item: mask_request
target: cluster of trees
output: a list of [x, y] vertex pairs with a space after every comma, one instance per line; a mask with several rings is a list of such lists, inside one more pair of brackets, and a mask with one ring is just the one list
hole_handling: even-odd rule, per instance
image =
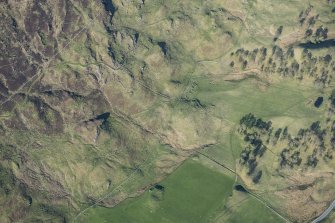
[[327, 39], [328, 35], [328, 28], [321, 26], [320, 27], [319, 26], [315, 32], [315, 40], [318, 42], [322, 41], [326, 39]]
[[328, 99], [330, 99], [330, 103], [333, 108], [335, 108], [335, 89], [334, 89], [331, 94], [330, 98]]
[[272, 122], [270, 121], [266, 122], [261, 119], [262, 118], [257, 118], [251, 113], [250, 113], [246, 115], [240, 120], [240, 125], [245, 126], [245, 127], [250, 129], [251, 128], [255, 128], [262, 129], [267, 131], [271, 128]]
[[282, 26], [278, 27], [278, 28], [276, 32], [275, 36], [273, 40], [275, 41], [273, 42], [276, 42], [282, 33], [283, 31], [283, 26]]
[[319, 160], [317, 158], [315, 153], [312, 153], [314, 154], [308, 156], [307, 161], [307, 165], [315, 168], [316, 167]]
[[284, 148], [280, 154], [280, 166], [282, 167], [286, 166], [290, 166], [292, 169], [295, 166], [300, 166], [301, 162], [302, 162], [302, 158], [300, 157], [300, 153], [299, 151], [295, 151], [292, 153], [286, 148]]
[[246, 166], [248, 170], [247, 171], [247, 175], [251, 177], [253, 182], [256, 184], [259, 182], [262, 176], [262, 170], [257, 170], [257, 164], [258, 166], [257, 158], [254, 153], [255, 150], [253, 150], [249, 147], [250, 148], [246, 148], [241, 152], [240, 159], [240, 164]]
[[[261, 158], [264, 154], [266, 152], [267, 148], [263, 142], [260, 132], [264, 133], [270, 131], [272, 123], [270, 121], [266, 122], [259, 118], [256, 118], [253, 114], [249, 113], [243, 117], [240, 121], [240, 131], [244, 136], [244, 141], [248, 144], [241, 153], [240, 156], [240, 164], [246, 166], [248, 170], [247, 169], [247, 174], [252, 178], [253, 183], [258, 183], [262, 176], [262, 170], [257, 170], [257, 166], [258, 164], [257, 159]], [[252, 132], [252, 129], [256, 129], [256, 131]]]
[[305, 165], [312, 167], [316, 167], [320, 159], [328, 160], [333, 158], [333, 152], [335, 149], [335, 120], [328, 126], [322, 128], [321, 124], [318, 120], [317, 122], [312, 123], [310, 127], [306, 129], [300, 129], [296, 137], [288, 137], [287, 143], [288, 149], [284, 149], [281, 154], [281, 166], [287, 165], [292, 167], [295, 165], [299, 166], [302, 160], [299, 159], [300, 151], [308, 152], [306, 151], [310, 148], [313, 148], [312, 154], [308, 155], [306, 160]]
[[302, 66], [300, 70], [301, 73], [308, 74], [313, 77], [314, 77], [315, 81], [315, 83], [319, 85], [320, 86], [325, 86], [329, 84], [332, 80], [333, 76], [333, 72], [335, 68], [335, 62], [331, 60], [333, 60], [332, 56], [328, 54], [324, 56], [318, 56], [320, 57], [313, 56], [311, 52], [306, 49], [304, 49], [302, 54], [302, 58], [300, 58], [304, 61], [301, 63]]
[[[332, 151], [333, 150], [335, 150], [335, 121], [333, 121], [332, 124], [330, 131], [331, 133], [330, 143]], [[332, 158], [332, 154], [327, 154], [327, 156], [331, 156], [327, 158]]]
[[[318, 14], [314, 16], [309, 16], [310, 13], [313, 7], [314, 6], [309, 6], [305, 11], [301, 11], [299, 15], [299, 23], [302, 25], [307, 25], [307, 27], [305, 33], [305, 38], [308, 38], [313, 36], [313, 27], [316, 23], [316, 22], [319, 18], [319, 14]], [[314, 38], [319, 38], [319, 35], [315, 34]]]
[[312, 5], [309, 5], [307, 9], [300, 12], [299, 16], [298, 20], [299, 18], [299, 22], [302, 26], [306, 21], [306, 20], [308, 17], [313, 7]]
[[[324, 56], [313, 56], [311, 52], [305, 49], [302, 55], [302, 58], [297, 58], [293, 47], [285, 50], [276, 45], [269, 49], [264, 47], [251, 50], [241, 48], [231, 53], [231, 59], [230, 66], [236, 68], [244, 70], [252, 66], [259, 66], [263, 72], [270, 75], [273, 74], [279, 74], [282, 76], [289, 76], [301, 80], [307, 75], [313, 77], [314, 77], [316, 84], [321, 87], [329, 85], [335, 70], [335, 63], [331, 55], [328, 54]], [[305, 24], [306, 27], [305, 36], [307, 43], [300, 45], [305, 48], [312, 47], [318, 47], [317, 43], [327, 39], [328, 35], [328, 28], [323, 26], [315, 27], [314, 26], [319, 18], [319, 15], [310, 16], [310, 13], [313, 7], [310, 4], [306, 10], [301, 11], [299, 18], [301, 25]], [[274, 37], [274, 42], [276, 42], [282, 33], [284, 28], [283, 26], [279, 26]]]
[[299, 15], [299, 21], [301, 25], [302, 25], [306, 24], [307, 26], [305, 33], [305, 38], [312, 38], [312, 42], [319, 42], [324, 40], [327, 39], [328, 35], [328, 28], [321, 26], [318, 27], [315, 31], [314, 36], [313, 33], [313, 28], [319, 18], [319, 14], [318, 14], [314, 16], [309, 16], [313, 6], [310, 5], [305, 11], [301, 11]]
[[263, 143], [262, 139], [261, 139], [259, 134], [255, 133], [246, 133], [245, 138], [244, 136], [244, 141], [248, 143], [248, 145], [245, 149], [246, 152], [247, 150], [247, 156], [243, 156], [243, 163], [248, 160], [250, 153], [252, 153], [253, 157], [258, 157], [256, 156], [262, 157], [265, 152], [267, 148]]
[[269, 49], [264, 47], [251, 50], [247, 50], [243, 48], [238, 49], [234, 52], [231, 53], [232, 60], [230, 64], [231, 67], [235, 67], [244, 70], [248, 68], [248, 66], [255, 65], [259, 66], [261, 71], [269, 75], [274, 74], [278, 74], [282, 76], [292, 77], [301, 80], [307, 75], [315, 79], [315, 83], [321, 86], [327, 86], [331, 82], [335, 68], [335, 62], [330, 54], [327, 54], [323, 56], [313, 56], [312, 52], [305, 48], [302, 53], [298, 63], [294, 48], [289, 48], [285, 50], [276, 45]]
[[[334, 158], [333, 157], [332, 151], [334, 151], [335, 149], [335, 119], [334, 121], [335, 113], [335, 90], [334, 88], [330, 95], [329, 100], [329, 105], [327, 122], [329, 125], [330, 126], [328, 131], [330, 132], [330, 146], [331, 150], [328, 150], [326, 154], [326, 157], [330, 159]], [[333, 120], [332, 118], [333, 116]]]
[[240, 156], [240, 164], [246, 166], [247, 170], [247, 174], [253, 178], [255, 183], [260, 181], [261, 175], [256, 171], [258, 163], [268, 149], [275, 147], [283, 146], [281, 151], [278, 153], [279, 163], [279, 167], [283, 168], [287, 167], [292, 168], [303, 165], [306, 167], [316, 167], [321, 160], [326, 161], [333, 159], [333, 154], [335, 150], [335, 91], [334, 89], [330, 95], [328, 103], [326, 103], [329, 107], [325, 122], [315, 121], [307, 128], [303, 128], [299, 130], [296, 136], [292, 136], [289, 132], [287, 127], [283, 128], [273, 128], [271, 121], [265, 121], [250, 113], [241, 118], [239, 132], [244, 138], [246, 145]]
[[319, 26], [315, 31], [314, 33], [312, 28], [310, 28], [306, 29], [305, 34], [305, 39], [309, 39], [313, 42], [317, 42], [316, 43], [326, 40], [328, 36], [328, 31], [329, 31], [327, 27]]
[[[314, 16], [309, 16], [310, 13], [313, 7], [313, 6], [310, 5], [305, 11], [301, 11], [299, 17], [299, 21], [301, 25], [307, 25], [307, 27], [305, 31], [305, 39], [309, 39], [312, 42], [316, 42], [316, 43], [327, 39], [328, 35], [328, 31], [329, 31], [327, 27], [320, 26], [317, 28], [313, 28], [319, 18], [319, 14], [318, 14]], [[315, 33], [314, 31], [315, 29]]]

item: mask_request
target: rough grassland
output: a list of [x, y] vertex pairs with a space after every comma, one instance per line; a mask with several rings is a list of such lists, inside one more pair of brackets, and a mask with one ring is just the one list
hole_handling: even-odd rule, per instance
[[[304, 37], [309, 19], [315, 16], [314, 32], [321, 26], [329, 28], [329, 38], [334, 38], [334, 14], [328, 0], [311, 0], [309, 4], [301, 0], [243, 0], [238, 1], [226, 0], [156, 0], [136, 1], [114, 0], [98, 1], [76, 0], [43, 1], [29, 0], [23, 1], [1, 1], [0, 8], [1, 40], [5, 46], [0, 64], [0, 102], [8, 98], [11, 103], [0, 108], [0, 176], [0, 222], [70, 222], [74, 221], [89, 222], [206, 222], [219, 219], [225, 222], [259, 222], [259, 216], [266, 222], [276, 221], [275, 216], [261, 203], [245, 194], [247, 201], [229, 208], [241, 196], [231, 190], [235, 181], [244, 184], [246, 188], [262, 197], [290, 220], [304, 221], [316, 215], [314, 206], [307, 213], [301, 205], [314, 203], [320, 211], [333, 195], [331, 188], [334, 177], [324, 174], [334, 169], [334, 161], [321, 165], [307, 173], [297, 169], [286, 169], [278, 174], [278, 156], [282, 147], [274, 148], [274, 154], [266, 153], [258, 164], [264, 174], [258, 184], [253, 183], [242, 168], [238, 168], [240, 152], [244, 147], [243, 139], [236, 131], [242, 116], [250, 112], [265, 120], [271, 120], [276, 128], [288, 127], [293, 137], [300, 128], [308, 128], [311, 123], [325, 118], [326, 106], [314, 109], [313, 102], [319, 96], [328, 97], [333, 83], [320, 84], [324, 77], [313, 83], [315, 75], [326, 74], [325, 64], [317, 60], [318, 70], [300, 69], [301, 73], [269, 72], [261, 66], [276, 63], [276, 68], [286, 68], [286, 64], [279, 62], [274, 45], [280, 46], [284, 53], [291, 47], [295, 50], [296, 60], [304, 67], [300, 43], [310, 41]], [[307, 190], [290, 190], [291, 183], [285, 176], [296, 176], [295, 185], [308, 184], [307, 180], [325, 176], [316, 186]], [[222, 167], [208, 165], [214, 160], [238, 171], [236, 179], [216, 171]], [[193, 160], [188, 161], [166, 179], [162, 180], [193, 154], [204, 154], [208, 159], [206, 165]], [[327, 53], [335, 55], [332, 49], [313, 50], [313, 55], [321, 58]], [[164, 192], [160, 189], [147, 190], [156, 181], [162, 181]], [[288, 70], [292, 70], [293, 57], [286, 61]], [[269, 50], [267, 56], [262, 59], [260, 48]], [[305, 203], [302, 199], [313, 192], [314, 196]], [[252, 54], [256, 47], [259, 51], [252, 63]], [[279, 26], [284, 26], [281, 35], [276, 34]], [[304, 25], [298, 20], [307, 13]], [[23, 72], [37, 64], [39, 69]], [[23, 84], [28, 76], [33, 78], [31, 82]], [[243, 48], [243, 55], [237, 55], [238, 48]], [[287, 200], [285, 188], [292, 193]], [[14, 66], [9, 70], [8, 63]]]

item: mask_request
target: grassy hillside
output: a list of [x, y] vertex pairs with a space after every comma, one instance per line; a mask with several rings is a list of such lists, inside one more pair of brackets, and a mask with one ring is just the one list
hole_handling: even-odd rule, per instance
[[[259, 215], [266, 222], [281, 222], [282, 218], [298, 222], [307, 222], [319, 215], [335, 196], [332, 186], [334, 182], [334, 115], [335, 111], [334, 72], [335, 66], [334, 43], [335, 36], [334, 3], [326, 0], [305, 2], [301, 0], [266, 1], [196, 0], [171, 1], [153, 0], [139, 1], [109, 0], [97, 1], [75, 0], [41, 1], [30, 0], [22, 2], [6, 1], [0, 3], [1, 44], [0, 69], [0, 222], [164, 222], [259, 222]], [[241, 184], [247, 192], [238, 192], [233, 187]], [[240, 121], [251, 113], [254, 120]], [[232, 175], [222, 170], [222, 165], [228, 168]], [[321, 105], [315, 105], [318, 98], [322, 98]], [[197, 155], [200, 160], [187, 160]]]

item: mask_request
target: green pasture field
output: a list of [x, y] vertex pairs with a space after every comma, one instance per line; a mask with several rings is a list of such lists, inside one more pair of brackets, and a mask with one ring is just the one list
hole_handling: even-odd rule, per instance
[[142, 223], [159, 222], [174, 223], [179, 222], [181, 223], [206, 222], [215, 215], [217, 209], [222, 206], [232, 193], [233, 179], [203, 165], [199, 161], [188, 160], [171, 175], [159, 184], [164, 186], [164, 193], [155, 189], [146, 191], [144, 194], [136, 198], [131, 198], [114, 208], [110, 209], [101, 207], [93, 208], [83, 215], [81, 222], [92, 222], [131, 223], [135, 222]]
[[[234, 179], [231, 177], [215, 170], [209, 167], [198, 160], [190, 159], [180, 166], [175, 172], [160, 183], [164, 188], [163, 192], [157, 189], [153, 188], [147, 191], [139, 197], [129, 199], [114, 208], [95, 207], [89, 210], [79, 218], [77, 222], [103, 223], [101, 222], [116, 223], [154, 223], [158, 222], [167, 223], [177, 223], [212, 222], [217, 219], [218, 215], [226, 210], [227, 201], [231, 198], [233, 190]], [[281, 222], [279, 217], [257, 200], [246, 194], [247, 198], [247, 202], [241, 202], [241, 205], [235, 205], [233, 214], [228, 212], [229, 222]]]

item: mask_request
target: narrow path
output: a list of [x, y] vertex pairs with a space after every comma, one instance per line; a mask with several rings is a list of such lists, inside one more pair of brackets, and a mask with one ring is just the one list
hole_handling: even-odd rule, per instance
[[335, 207], [335, 199], [330, 205], [318, 218], [314, 219], [311, 223], [318, 223], [325, 219]]
[[215, 163], [221, 166], [222, 167], [223, 167], [234, 174], [237, 174], [236, 171], [229, 167], [224, 164], [221, 163], [217, 161], [213, 158], [212, 158], [205, 154], [199, 151], [196, 152], [199, 154], [200, 154], [208, 159], [209, 159]]

